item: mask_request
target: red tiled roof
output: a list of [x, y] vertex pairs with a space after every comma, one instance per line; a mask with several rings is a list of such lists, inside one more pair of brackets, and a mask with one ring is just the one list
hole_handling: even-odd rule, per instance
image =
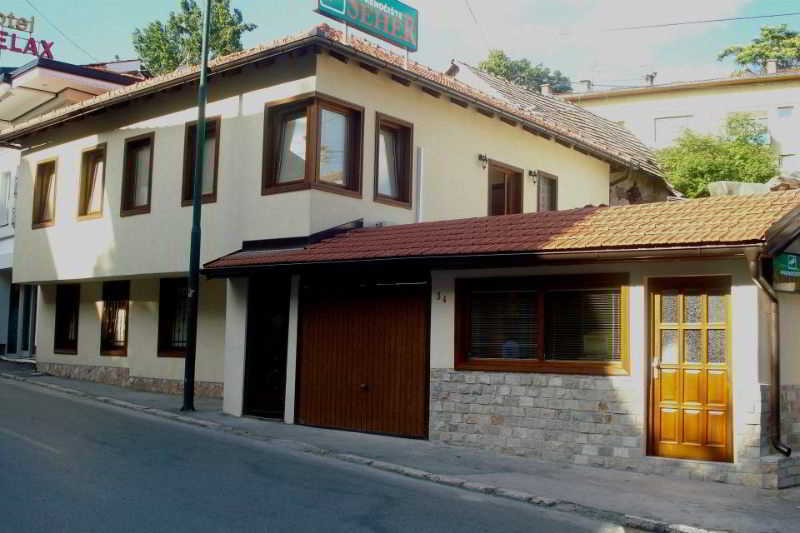
[[800, 213], [800, 191], [787, 191], [749, 196], [730, 196], [614, 207], [592, 207], [563, 211], [476, 218], [352, 230], [303, 249], [276, 251], [272, 250], [237, 252], [206, 264], [208, 270], [251, 266], [399, 258], [581, 251], [597, 251], [621, 249], [672, 248], [758, 244], [765, 242], [767, 231], [788, 215]]
[[[597, 135], [596, 130], [604, 126], [584, 127], [565, 120], [561, 113], [542, 113], [523, 108], [504, 99], [494, 97], [442, 73], [369, 42], [352, 36], [347, 40], [342, 32], [334, 29], [326, 24], [321, 24], [310, 31], [284, 38], [249, 49], [216, 58], [209, 62], [210, 73], [249, 61], [256, 61], [281, 48], [307, 40], [317, 39], [385, 63], [438, 86], [479, 102], [489, 107], [575, 143], [617, 162], [640, 167], [660, 177], [659, 169], [648, 162], [652, 157], [651, 151], [642, 145], [631, 148], [632, 144], [620, 141], [618, 135], [611, 138]], [[84, 100], [78, 103], [49, 112], [0, 131], [0, 141], [7, 141], [47, 126], [69, 120], [94, 110], [170, 87], [194, 81], [199, 74], [199, 66], [189, 66]]]

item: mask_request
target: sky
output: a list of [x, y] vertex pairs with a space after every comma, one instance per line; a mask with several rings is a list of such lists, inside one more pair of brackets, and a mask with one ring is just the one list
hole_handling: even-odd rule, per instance
[[[501, 49], [514, 58], [525, 58], [563, 72], [574, 81], [590, 79], [599, 87], [643, 85], [645, 73], [657, 72], [656, 83], [726, 76], [735, 68], [731, 61], [716, 61], [717, 53], [730, 44], [746, 43], [757, 35], [761, 25], [784, 23], [800, 31], [800, 16], [755, 20], [713, 23], [631, 31], [606, 31], [610, 28], [707, 19], [773, 14], [800, 11], [800, 4], [793, 0], [468, 0], [479, 23], [472, 19], [465, 0], [405, 0], [420, 11], [421, 30], [420, 49], [412, 58], [434, 68], [445, 70], [453, 58], [474, 64], [484, 59], [490, 49]], [[165, 20], [170, 11], [177, 9], [178, 0], [4, 0], [0, 6], [0, 13], [12, 12], [18, 16], [36, 16], [36, 37], [55, 42], [53, 50], [56, 59], [78, 64], [135, 56], [131, 42], [131, 31], [156, 19]], [[245, 47], [306, 30], [322, 22], [339, 25], [313, 12], [317, 0], [232, 0], [232, 5], [242, 11], [247, 21], [257, 24], [258, 28], [243, 37]], [[20, 66], [32, 57], [3, 51], [0, 57], [0, 66]], [[49, 21], [36, 12], [33, 4]]]

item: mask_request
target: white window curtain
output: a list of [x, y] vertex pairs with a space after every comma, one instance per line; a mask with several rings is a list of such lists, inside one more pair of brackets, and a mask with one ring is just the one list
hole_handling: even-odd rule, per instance
[[399, 188], [397, 166], [397, 136], [395, 132], [387, 129], [380, 129], [379, 136], [378, 189], [380, 195], [396, 199], [399, 195]]
[[95, 154], [93, 158], [88, 184], [89, 189], [87, 193], [88, 204], [86, 209], [87, 213], [95, 213], [101, 211], [102, 193], [102, 179], [104, 168], [104, 163], [102, 154]]
[[280, 156], [277, 183], [291, 182], [305, 178], [305, 173], [307, 134], [307, 119], [304, 113], [302, 116], [291, 118], [284, 123], [281, 141]]
[[214, 175], [216, 152], [216, 136], [212, 135], [207, 137], [205, 141], [202, 182], [202, 194], [212, 194], [214, 191]]
[[136, 148], [135, 156], [134, 187], [134, 207], [145, 206], [149, 203], [149, 183], [150, 153], [151, 155], [150, 144]]
[[52, 221], [54, 217], [55, 203], [55, 195], [54, 182], [55, 166], [53, 163], [52, 169], [45, 174], [44, 179], [42, 192], [44, 196], [44, 203], [42, 216], [41, 220]]

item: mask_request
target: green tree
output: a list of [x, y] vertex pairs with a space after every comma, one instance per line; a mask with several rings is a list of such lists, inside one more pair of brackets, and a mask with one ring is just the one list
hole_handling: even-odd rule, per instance
[[[133, 34], [133, 45], [145, 68], [153, 75], [163, 74], [182, 66], [199, 64], [200, 60], [202, 37], [202, 10], [198, 5], [196, 0], [179, 0], [179, 12], [171, 12], [166, 22], [156, 21], [152, 22], [142, 29], [136, 29]], [[243, 22], [241, 10], [231, 8], [229, 0], [212, 0], [211, 18], [210, 53], [211, 58], [243, 50], [241, 39], [243, 33], [254, 30], [257, 25]]]
[[491, 50], [487, 59], [479, 63], [479, 69], [534, 91], [539, 91], [542, 84], [550, 84], [552, 92], [561, 93], [571, 91], [571, 81], [558, 70], [552, 71], [540, 63], [535, 65], [527, 59], [510, 59], [503, 50]]
[[774, 147], [765, 143], [766, 128], [747, 114], [735, 114], [728, 119], [724, 133], [720, 135], [704, 135], [688, 130], [684, 131], [673, 146], [657, 151], [659, 162], [669, 181], [686, 196], [692, 198], [708, 196], [707, 184], [717, 181], [730, 181], [763, 183], [778, 175], [778, 154]]
[[786, 69], [800, 67], [800, 33], [788, 29], [786, 24], [774, 26], [766, 25], [761, 28], [760, 35], [749, 44], [745, 45], [733, 45], [723, 50], [718, 56], [718, 60], [722, 60], [733, 55], [736, 64], [744, 68], [765, 71], [767, 60], [776, 59], [779, 69]]

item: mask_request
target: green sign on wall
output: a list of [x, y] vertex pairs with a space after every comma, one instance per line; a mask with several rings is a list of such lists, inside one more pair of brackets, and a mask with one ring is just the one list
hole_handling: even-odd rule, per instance
[[398, 46], [413, 52], [418, 50], [419, 32], [419, 15], [417, 10], [396, 0], [319, 0], [317, 11], [321, 14], [332, 18]]
[[776, 290], [786, 292], [800, 292], [800, 255], [791, 253], [783, 253], [776, 256], [773, 261], [773, 266], [774, 270], [773, 277], [773, 286]]

